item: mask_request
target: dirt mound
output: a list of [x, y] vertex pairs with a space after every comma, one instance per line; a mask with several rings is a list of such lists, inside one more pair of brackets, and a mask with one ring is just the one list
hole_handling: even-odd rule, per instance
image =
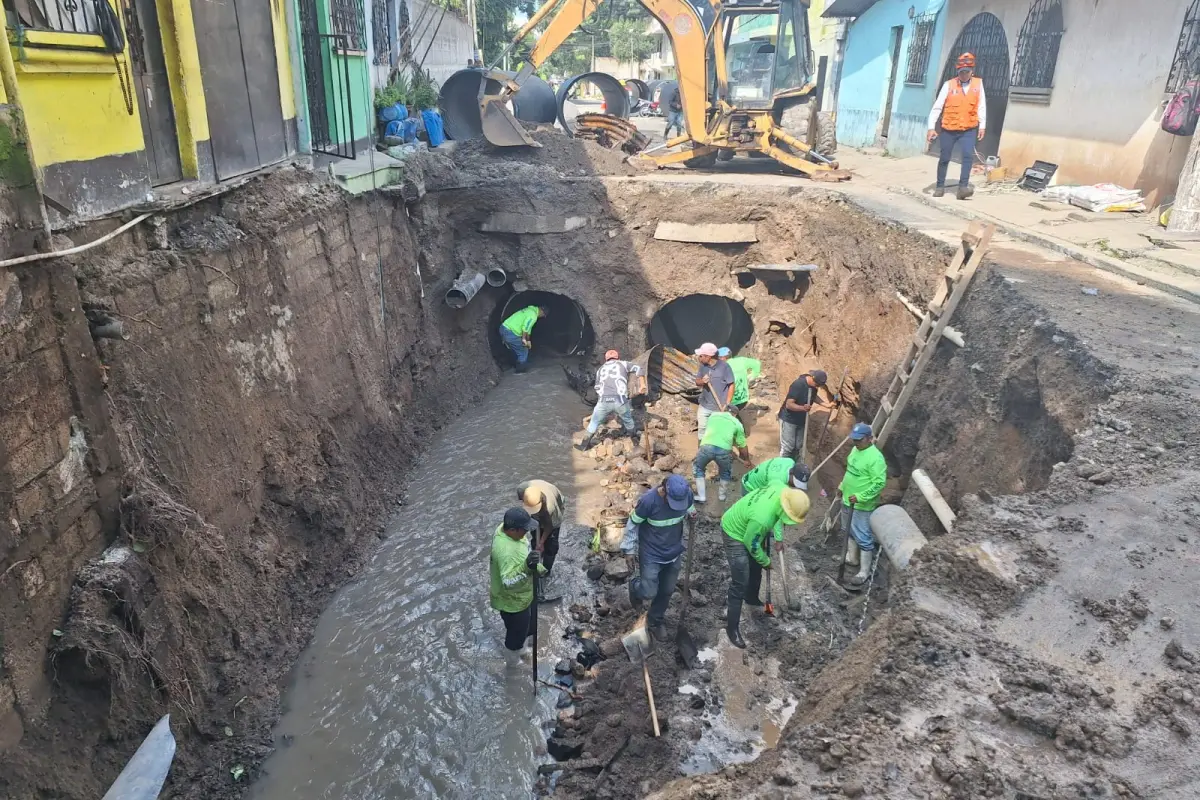
[[593, 176], [633, 175], [639, 172], [627, 162], [625, 154], [618, 150], [611, 150], [591, 141], [571, 138], [558, 129], [543, 127], [531, 131], [531, 135], [542, 147], [495, 147], [480, 137], [456, 143], [451, 155], [454, 171], [452, 176], [445, 175], [437, 176], [432, 185], [437, 186], [452, 184], [467, 185], [509, 180], [547, 181], [557, 179]]

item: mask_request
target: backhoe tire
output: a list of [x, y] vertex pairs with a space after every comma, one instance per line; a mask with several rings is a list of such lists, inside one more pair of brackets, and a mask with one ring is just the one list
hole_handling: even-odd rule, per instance
[[711, 168], [716, 164], [719, 151], [714, 151], [703, 155], [692, 158], [684, 162], [684, 167], [695, 169], [706, 169]]
[[726, 162], [732, 160], [735, 155], [735, 150], [726, 148], [718, 151], [717, 161]]
[[809, 143], [820, 155], [831, 158], [837, 151], [836, 126], [832, 113], [821, 111], [816, 114], [816, 130], [811, 133], [816, 134], [810, 138]]

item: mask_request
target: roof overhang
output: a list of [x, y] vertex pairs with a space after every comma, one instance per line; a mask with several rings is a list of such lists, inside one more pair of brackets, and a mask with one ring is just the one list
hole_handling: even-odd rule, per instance
[[846, 18], [859, 17], [879, 1], [877, 0], [833, 0], [822, 13], [822, 17], [833, 18]]

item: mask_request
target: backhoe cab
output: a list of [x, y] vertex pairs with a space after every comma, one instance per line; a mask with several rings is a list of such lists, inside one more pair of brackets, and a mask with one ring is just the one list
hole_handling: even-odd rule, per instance
[[[660, 22], [674, 50], [686, 134], [666, 142], [666, 152], [638, 156], [660, 166], [677, 163], [700, 168], [738, 153], [766, 156], [817, 179], [842, 180], [850, 178], [829, 157], [832, 153], [832, 125], [826, 116], [817, 114], [806, 0], [735, 0], [699, 10], [684, 0], [638, 0], [644, 8]], [[480, 81], [479, 109], [485, 138], [497, 146], [536, 145], [508, 108], [508, 100], [564, 40], [592, 14], [602, 0], [547, 0], [515, 37], [509, 50], [548, 17], [550, 21], [516, 75], [494, 70], [488, 75], [501, 85], [500, 93], [486, 94], [487, 81]]]

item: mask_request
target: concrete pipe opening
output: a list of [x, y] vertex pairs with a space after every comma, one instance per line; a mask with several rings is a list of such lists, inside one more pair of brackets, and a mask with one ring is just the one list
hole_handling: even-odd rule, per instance
[[753, 333], [753, 322], [742, 304], [730, 298], [716, 295], [694, 294], [680, 297], [667, 303], [654, 314], [648, 330], [648, 341], [651, 346], [660, 345], [674, 348], [690, 354], [702, 343], [711, 342], [719, 346], [727, 346], [736, 353], [748, 342]]
[[508, 281], [508, 274], [503, 268], [497, 267], [493, 267], [488, 269], [486, 276], [487, 285], [494, 287], [500, 287], [505, 285]]
[[489, 339], [493, 354], [500, 363], [507, 365], [513, 362], [513, 355], [503, 344], [498, 330], [504, 320], [526, 306], [534, 305], [546, 308], [548, 315], [537, 322], [531, 335], [532, 349], [530, 355], [531, 360], [561, 357], [584, 353], [591, 347], [594, 341], [594, 332], [587, 313], [580, 303], [569, 297], [560, 294], [535, 290], [527, 290], [511, 294], [494, 308], [489, 325]]

